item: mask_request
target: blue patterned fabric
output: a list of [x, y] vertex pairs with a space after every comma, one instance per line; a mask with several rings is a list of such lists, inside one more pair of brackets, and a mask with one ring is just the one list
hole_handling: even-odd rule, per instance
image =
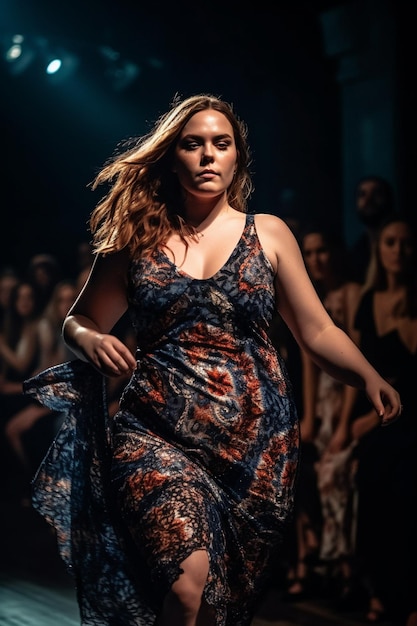
[[257, 237], [253, 215], [248, 215], [242, 236], [224, 266], [210, 278], [201, 281], [183, 272], [160, 250], [148, 258], [133, 261], [129, 273], [129, 308], [138, 343], [137, 368], [120, 399], [120, 409], [110, 424], [107, 417], [103, 378], [91, 367], [79, 361], [52, 368], [26, 383], [26, 391], [46, 404], [67, 412], [68, 417], [37, 475], [34, 485], [34, 505], [56, 528], [62, 556], [76, 577], [82, 623], [91, 626], [151, 626], [166, 593], [181, 571], [180, 564], [193, 551], [204, 548], [209, 556], [210, 569], [204, 599], [216, 608], [216, 626], [248, 626], [283, 539], [292, 512], [299, 440], [297, 415], [284, 365], [268, 338], [268, 329], [274, 309], [273, 271]]
[[67, 415], [33, 481], [33, 506], [55, 528], [60, 554], [69, 572], [74, 576], [80, 609], [81, 624], [85, 625], [132, 626], [148, 626], [154, 622], [154, 611], [149, 608], [148, 581], [145, 577], [142, 590], [139, 578], [140, 570], [135, 571], [136, 580], [131, 574], [122, 533], [112, 519], [112, 499], [109, 494], [110, 478], [110, 463], [109, 432], [107, 420], [105, 384], [104, 378], [90, 365], [79, 360], [74, 360], [45, 370], [24, 384], [24, 392], [50, 408]]

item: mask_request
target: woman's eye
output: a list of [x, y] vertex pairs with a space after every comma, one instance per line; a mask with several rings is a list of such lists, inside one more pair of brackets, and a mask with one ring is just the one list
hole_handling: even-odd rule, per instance
[[194, 141], [189, 141], [184, 144], [184, 148], [187, 150], [193, 150], [197, 149], [199, 145], [198, 142]]

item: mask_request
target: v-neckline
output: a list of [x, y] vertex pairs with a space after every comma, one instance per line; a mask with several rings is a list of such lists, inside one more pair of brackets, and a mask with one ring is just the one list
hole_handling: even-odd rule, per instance
[[205, 282], [213, 280], [223, 271], [230, 262], [233, 257], [236, 253], [241, 244], [244, 235], [249, 224], [249, 214], [247, 214], [242, 231], [239, 238], [230, 253], [226, 260], [223, 264], [215, 273], [208, 277], [202, 278], [198, 278], [193, 276], [187, 272], [181, 269], [175, 262], [170, 259], [168, 255], [163, 249], [159, 249], [158, 253], [164, 257], [171, 267], [173, 267], [177, 273], [193, 281], [198, 282]]

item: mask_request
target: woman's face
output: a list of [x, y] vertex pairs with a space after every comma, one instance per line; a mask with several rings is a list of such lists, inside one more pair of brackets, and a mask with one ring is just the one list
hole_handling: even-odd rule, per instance
[[361, 182], [358, 187], [356, 194], [356, 210], [357, 214], [364, 224], [373, 228], [385, 213], [386, 214], [389, 207], [390, 200], [387, 196], [387, 193], [379, 181], [370, 179]]
[[192, 116], [181, 132], [175, 151], [174, 157], [173, 170], [177, 175], [181, 185], [189, 194], [205, 197], [213, 197], [218, 196], [225, 192], [231, 184], [236, 169], [237, 159], [237, 153], [232, 126], [225, 115], [215, 110], [210, 109], [199, 112]]
[[380, 261], [385, 271], [390, 273], [397, 274], [404, 272], [409, 267], [414, 251], [414, 245], [410, 228], [406, 223], [400, 222], [393, 222], [385, 227], [381, 232], [378, 244], [378, 249]]
[[29, 317], [34, 312], [35, 306], [35, 302], [34, 291], [31, 285], [25, 283], [18, 286], [16, 295], [15, 308], [16, 312], [23, 318]]
[[302, 250], [307, 270], [312, 280], [316, 281], [321, 280], [325, 277], [329, 269], [330, 253], [325, 243], [324, 237], [319, 233], [311, 233], [304, 236], [302, 243]]
[[77, 292], [76, 288], [70, 285], [63, 285], [59, 287], [59, 290], [56, 296], [56, 300], [57, 314], [60, 319], [64, 320], [64, 319], [75, 300], [77, 296]]
[[0, 280], [0, 306], [5, 309], [7, 309], [10, 303], [10, 301], [13, 290], [17, 285], [19, 281], [17, 277], [13, 275], [4, 275]]

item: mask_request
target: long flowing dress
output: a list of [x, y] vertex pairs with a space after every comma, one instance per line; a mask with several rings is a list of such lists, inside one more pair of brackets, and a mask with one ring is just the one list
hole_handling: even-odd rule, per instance
[[166, 594], [181, 571], [180, 563], [195, 550], [206, 550], [209, 557], [209, 574], [204, 593], [206, 601], [216, 608], [216, 626], [250, 626], [261, 592], [276, 561], [292, 515], [299, 449], [299, 425], [292, 391], [282, 359], [272, 345], [267, 332], [275, 307], [273, 270], [258, 239], [253, 215], [247, 215], [242, 236], [224, 266], [209, 279], [196, 279], [179, 269], [162, 250], [131, 263], [128, 288], [131, 318], [138, 338], [137, 367], [121, 398], [119, 411], [111, 421], [106, 415], [105, 381], [90, 365], [78, 360], [52, 368], [25, 383], [25, 392], [69, 414], [35, 478], [33, 503], [56, 529], [61, 554], [75, 578], [82, 624], [90, 626], [151, 626]]

